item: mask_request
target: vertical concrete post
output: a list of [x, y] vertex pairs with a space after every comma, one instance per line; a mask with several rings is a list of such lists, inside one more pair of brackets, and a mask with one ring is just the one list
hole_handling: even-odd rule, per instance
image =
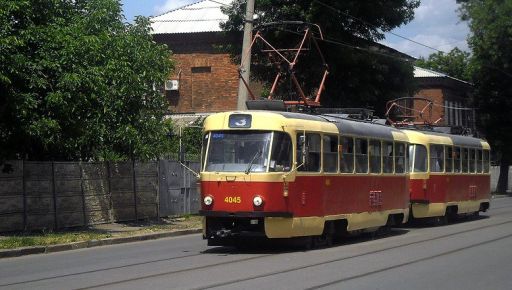
[[[254, 6], [255, 0], [247, 0], [245, 21], [244, 30], [243, 44], [241, 56], [241, 75], [246, 81], [249, 85], [251, 57], [250, 47], [252, 39], [253, 19], [254, 10]], [[246, 110], [246, 103], [248, 95], [248, 91], [243, 81], [240, 77], [239, 84], [238, 93], [237, 110]]]

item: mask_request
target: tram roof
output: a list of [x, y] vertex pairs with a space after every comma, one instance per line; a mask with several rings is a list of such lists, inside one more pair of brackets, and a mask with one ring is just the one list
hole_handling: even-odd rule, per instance
[[[424, 135], [427, 139], [426, 141], [429, 143], [438, 143], [434, 142], [441, 139], [435, 137], [447, 138], [456, 146], [464, 146], [480, 148], [488, 149], [489, 147], [488, 143], [484, 140], [470, 136], [458, 135], [449, 134], [431, 131], [421, 130], [407, 129], [406, 132], [412, 132]], [[429, 139], [436, 139], [429, 142], [428, 138]]]
[[[341, 115], [337, 114], [313, 115], [299, 113], [283, 112], [275, 112], [282, 115], [287, 118], [299, 119], [316, 121], [329, 122], [335, 124], [341, 134], [347, 135], [378, 138], [391, 140], [396, 139], [396, 135], [406, 135], [398, 129], [385, 125], [373, 123], [368, 121], [349, 119]], [[406, 140], [406, 137], [399, 139]]]

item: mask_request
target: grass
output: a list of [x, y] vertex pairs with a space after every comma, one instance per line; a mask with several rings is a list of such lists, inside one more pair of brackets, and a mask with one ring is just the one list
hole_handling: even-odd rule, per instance
[[45, 246], [59, 244], [102, 239], [112, 237], [112, 234], [106, 233], [99, 233], [91, 231], [79, 231], [77, 232], [64, 232], [32, 233], [23, 233], [15, 235], [3, 237], [0, 241], [0, 249], [9, 249], [21, 247], [38, 246]]
[[76, 230], [71, 229], [67, 231], [49, 232], [39, 232], [17, 233], [0, 236], [0, 249], [12, 249], [21, 247], [40, 246], [44, 246], [77, 242], [104, 239], [109, 238], [133, 236], [165, 231], [189, 229], [202, 227], [201, 217], [194, 215], [184, 215], [186, 216], [163, 219], [158, 223], [131, 223], [128, 225], [137, 229], [133, 230], [108, 232], [110, 231], [96, 229]]

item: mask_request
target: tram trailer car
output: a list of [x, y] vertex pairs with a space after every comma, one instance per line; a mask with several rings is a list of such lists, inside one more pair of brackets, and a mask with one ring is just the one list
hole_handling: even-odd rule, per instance
[[260, 111], [216, 113], [205, 120], [200, 177], [202, 204], [200, 213], [203, 217], [203, 237], [208, 240], [208, 245], [229, 245], [245, 237], [258, 237], [275, 239], [304, 237], [308, 240], [322, 239], [328, 241], [349, 232], [372, 231], [384, 226], [404, 223], [408, 220], [410, 196], [406, 157], [408, 141], [407, 134], [397, 129], [387, 126], [341, 118], [335, 115], [317, 116], [299, 113]]
[[435, 132], [411, 130], [403, 130], [409, 140], [409, 156], [411, 203], [411, 217], [415, 219], [429, 219], [439, 224], [444, 224], [451, 218], [462, 215], [478, 215], [480, 211], [485, 211], [489, 208], [490, 196], [490, 145], [483, 140], [466, 136], [444, 134]]

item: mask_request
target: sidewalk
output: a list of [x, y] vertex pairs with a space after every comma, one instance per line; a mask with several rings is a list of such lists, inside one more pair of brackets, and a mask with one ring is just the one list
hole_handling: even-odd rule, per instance
[[[46, 245], [38, 245], [26, 247], [19, 247], [11, 249], [0, 249], [0, 258], [17, 257], [27, 255], [48, 253], [101, 246], [110, 245], [149, 240], [190, 234], [201, 233], [202, 229], [195, 218], [193, 221], [187, 223], [185, 218], [162, 219], [158, 223], [141, 221], [140, 222], [120, 223], [103, 224], [90, 226], [82, 232], [98, 234], [105, 234], [108, 238], [86, 240], [75, 242]], [[8, 239], [16, 235], [10, 236], [8, 235], [0, 236], [0, 242]], [[71, 229], [70, 233], [74, 233]]]

